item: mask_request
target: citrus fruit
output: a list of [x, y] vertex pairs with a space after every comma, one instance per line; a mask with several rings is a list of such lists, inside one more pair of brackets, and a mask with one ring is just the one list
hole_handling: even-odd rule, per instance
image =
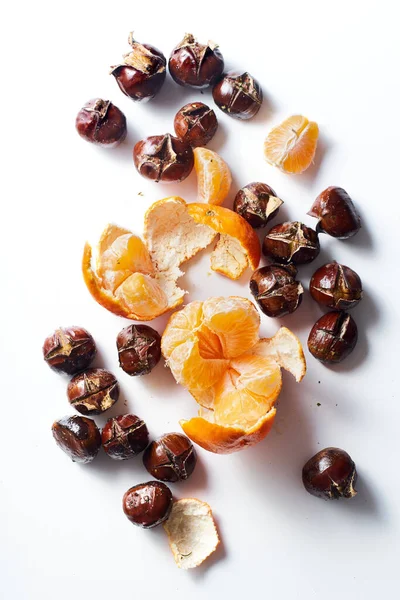
[[216, 152], [202, 147], [194, 148], [194, 167], [196, 172], [198, 184], [198, 201], [218, 205], [222, 204], [229, 192], [232, 181], [231, 173], [227, 164]]
[[310, 121], [305, 117], [300, 115], [295, 115], [290, 117], [274, 128], [269, 133], [264, 143], [264, 155], [267, 162], [279, 168], [286, 173], [296, 174], [301, 173], [309, 167], [313, 160], [316, 150], [319, 132], [317, 123]]
[[301, 345], [296, 336], [286, 328], [281, 328], [273, 338], [259, 340], [259, 319], [258, 311], [248, 299], [237, 297], [217, 297], [201, 302], [190, 303], [180, 311], [172, 315], [162, 337], [162, 352], [177, 382], [186, 387], [201, 407], [198, 416], [188, 421], [181, 421], [182, 428], [191, 439], [207, 450], [219, 453], [228, 453], [256, 443], [265, 437], [271, 428], [276, 413], [275, 404], [282, 387], [281, 367], [289, 370], [299, 382], [305, 374], [305, 360]]
[[169, 518], [162, 524], [168, 536], [171, 549], [176, 563], [179, 568], [186, 569], [193, 568], [199, 565], [215, 551], [220, 541], [210, 506], [206, 503], [194, 498], [187, 498], [174, 501]]

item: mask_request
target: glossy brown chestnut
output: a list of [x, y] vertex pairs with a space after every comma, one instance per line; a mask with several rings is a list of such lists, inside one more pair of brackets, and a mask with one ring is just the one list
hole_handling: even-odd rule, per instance
[[117, 347], [120, 367], [128, 374], [132, 376], [143, 375], [150, 373], [152, 369], [156, 366], [161, 357], [161, 337], [158, 332], [149, 326], [145, 325], [136, 325], [132, 324], [121, 330], [117, 337]]
[[118, 146], [125, 138], [127, 133], [127, 126], [125, 116], [122, 111], [109, 101], [97, 98], [87, 102], [79, 112], [76, 118], [75, 126], [80, 136], [87, 141], [101, 146], [110, 148]]
[[88, 367], [94, 359], [96, 352], [96, 346], [93, 338], [89, 332], [82, 327], [72, 326], [74, 327], [61, 328], [57, 329], [54, 333], [46, 338], [43, 347], [43, 353], [44, 359], [51, 368], [59, 372], [63, 372], [72, 375]]
[[55, 422], [52, 427], [53, 436], [58, 446], [71, 458], [73, 462], [88, 463], [92, 461], [96, 456], [101, 446], [101, 434], [94, 421], [88, 418], [75, 415], [70, 417], [65, 417]]
[[244, 120], [250, 119], [257, 114], [261, 106], [263, 99], [263, 93], [258, 81], [247, 72], [240, 74], [236, 72], [229, 72], [222, 77], [216, 84], [213, 89], [213, 98], [218, 107], [225, 113], [233, 117]]
[[171, 511], [173, 502], [171, 491], [163, 482], [151, 481], [149, 482], [140, 484], [131, 488], [124, 494], [123, 501], [123, 510], [128, 519], [134, 524], [144, 528], [151, 528], [157, 526], [167, 519]]
[[147, 101], [154, 97], [160, 90], [166, 78], [166, 58], [158, 49], [153, 46], [146, 44], [141, 44], [133, 39], [132, 32], [127, 40], [131, 47], [131, 51], [123, 57], [123, 61], [121, 64], [111, 67], [111, 73], [115, 78], [119, 87], [124, 94], [135, 101]]
[[355, 496], [357, 493], [354, 487], [357, 480], [357, 473], [355, 464], [347, 452], [341, 449], [333, 447], [329, 447], [322, 450], [312, 457], [304, 466], [302, 472], [302, 478], [305, 489], [311, 494], [317, 497], [327, 500], [343, 498], [349, 499]]
[[174, 127], [176, 135], [186, 143], [193, 147], [198, 147], [205, 146], [212, 139], [216, 132], [218, 127], [218, 123], [214, 111], [204, 104], [200, 102], [195, 102], [184, 105], [177, 113], [174, 120]]
[[113, 417], [107, 421], [102, 430], [101, 438], [103, 447], [108, 456], [116, 460], [125, 460], [137, 455], [146, 449], [149, 440], [149, 436], [146, 424], [137, 415], [128, 414]]
[[169, 59], [169, 70], [174, 81], [180, 85], [200, 88], [204, 88], [214, 84], [221, 75], [224, 68], [224, 60], [219, 50], [217, 45], [210, 41], [205, 45], [198, 42], [192, 34], [185, 34], [183, 40], [174, 48]]
[[250, 280], [250, 290], [256, 301], [261, 311], [269, 317], [281, 317], [287, 314], [292, 313], [301, 305], [303, 290], [301, 283], [295, 280], [296, 272], [294, 265], [290, 265], [286, 267], [278, 265], [269, 265], [258, 269], [253, 274]]
[[163, 135], [151, 136], [136, 143], [133, 150], [133, 157], [136, 168], [141, 175], [152, 180], [165, 183], [182, 181], [191, 173], [194, 163], [194, 157], [192, 149], [189, 145], [178, 138], [174, 137], [169, 134]]
[[110, 408], [117, 402], [119, 395], [119, 386], [116, 379], [112, 373], [103, 369], [94, 369], [92, 368], [78, 374], [70, 380], [67, 390], [67, 394], [70, 404], [80, 413], [86, 415], [96, 415], [104, 412]]
[[162, 481], [175, 482], [187, 479], [192, 473], [196, 465], [197, 457], [192, 442], [185, 436], [178, 433], [170, 433], [162, 436], [148, 446], [143, 456], [143, 462], [145, 467], [152, 476]]
[[357, 273], [347, 266], [332, 262], [324, 265], [317, 270], [313, 275], [310, 282], [310, 293], [314, 300], [319, 303], [330, 308], [341, 310], [347, 310], [352, 308], [358, 304], [362, 298], [362, 283], [360, 278]]
[[274, 262], [285, 264], [293, 263], [297, 265], [309, 263], [313, 261], [318, 255], [320, 251], [320, 246], [317, 233], [312, 229], [297, 221], [281, 223], [275, 226], [269, 231], [264, 240], [263, 245], [263, 254], [268, 257], [272, 258]]
[[324, 363], [338, 363], [345, 359], [352, 351], [357, 343], [358, 335], [357, 325], [352, 317], [346, 313], [339, 311], [334, 311], [325, 314], [316, 322], [311, 331], [308, 340], [308, 347], [311, 354], [317, 359]]
[[276, 194], [272, 188], [266, 184], [259, 182], [252, 182], [241, 189], [237, 194], [234, 201], [233, 209], [249, 223], [254, 228], [260, 228], [265, 227], [268, 222], [277, 215], [279, 208], [283, 202]]
[[316, 199], [308, 214], [318, 219], [317, 232], [322, 232], [339, 239], [346, 239], [355, 235], [361, 227], [360, 218], [350, 197], [344, 189], [332, 185], [322, 192]]

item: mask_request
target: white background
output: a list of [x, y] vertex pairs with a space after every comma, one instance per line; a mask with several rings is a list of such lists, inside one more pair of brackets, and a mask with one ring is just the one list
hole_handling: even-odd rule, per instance
[[[14, 2], [3, 8], [1, 23], [2, 98], [1, 287], [1, 438], [0, 501], [2, 518], [0, 596], [7, 600], [70, 600], [124, 598], [203, 599], [261, 597], [285, 599], [394, 597], [398, 588], [399, 524], [399, 458], [398, 335], [399, 142], [398, 25], [394, 2], [287, 0], [283, 2], [152, 2]], [[210, 95], [177, 87], [169, 77], [157, 99], [138, 106], [122, 95], [108, 70], [128, 50], [126, 37], [133, 28], [139, 40], [156, 45], [168, 55], [187, 30], [219, 43], [228, 67], [249, 70], [261, 83], [266, 97], [259, 115], [250, 122], [238, 122], [218, 112], [220, 130], [209, 146], [225, 157], [235, 177], [227, 207], [240, 186], [257, 179], [269, 183], [286, 202], [275, 222], [290, 218], [316, 225], [306, 214], [317, 194], [329, 185], [341, 185], [351, 194], [363, 219], [363, 229], [354, 239], [341, 242], [321, 235], [322, 252], [315, 263], [300, 270], [301, 279], [306, 286], [314, 269], [333, 258], [350, 266], [364, 279], [365, 298], [352, 313], [361, 331], [358, 346], [348, 360], [334, 369], [320, 365], [307, 352], [308, 374], [301, 385], [286, 375], [276, 425], [267, 439], [256, 447], [230, 456], [215, 456], [199, 449], [199, 465], [189, 482], [172, 486], [175, 497], [195, 496], [211, 503], [223, 543], [212, 559], [191, 573], [176, 568], [162, 528], [146, 532], [129, 524], [120, 507], [125, 489], [149, 478], [139, 459], [117, 464], [102, 455], [88, 467], [74, 464], [56, 447], [51, 434], [52, 421], [71, 412], [65, 394], [67, 379], [52, 372], [41, 359], [42, 340], [59, 325], [83, 325], [94, 335], [100, 352], [95, 364], [111, 369], [121, 381], [122, 397], [110, 416], [129, 409], [146, 420], [152, 436], [179, 429], [178, 420], [195, 414], [196, 405], [161, 363], [148, 377], [133, 380], [118, 368], [114, 339], [126, 322], [94, 303], [81, 280], [80, 261], [85, 239], [94, 240], [109, 220], [141, 233], [143, 214], [153, 201], [177, 193], [189, 201], [196, 200], [195, 174], [182, 184], [166, 186], [145, 181], [136, 173], [130, 156], [135, 140], [171, 130], [174, 113], [189, 100], [213, 101]], [[315, 166], [302, 176], [286, 176], [263, 162], [262, 144], [269, 127], [298, 112], [320, 123], [321, 136]], [[354, 500], [328, 503], [307, 495], [301, 484], [301, 467], [312, 454], [329, 444], [345, 448], [359, 467], [358, 495]], [[75, 114], [87, 99], [97, 96], [111, 99], [125, 112], [130, 126], [127, 141], [117, 150], [98, 149], [80, 140], [74, 129]], [[209, 271], [208, 251], [192, 263], [182, 283], [189, 290], [188, 301], [213, 295], [248, 294], [249, 271], [238, 284]], [[310, 327], [323, 311], [307, 297], [297, 313], [282, 320], [306, 342]], [[262, 317], [262, 335], [272, 335], [282, 322]], [[152, 324], [161, 332], [167, 319], [162, 317]]]

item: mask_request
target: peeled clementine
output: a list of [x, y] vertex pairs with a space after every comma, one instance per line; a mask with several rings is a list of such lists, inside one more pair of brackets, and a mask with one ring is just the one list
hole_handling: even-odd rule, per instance
[[276, 412], [275, 404], [282, 387], [281, 367], [288, 369], [300, 382], [306, 371], [304, 356], [300, 342], [292, 332], [282, 327], [273, 338], [260, 340], [258, 332], [259, 326], [259, 315], [253, 304], [248, 299], [237, 297], [217, 297], [201, 302], [194, 302], [172, 315], [162, 337], [162, 352], [177, 382], [186, 387], [200, 405], [199, 416], [181, 423], [182, 428], [190, 438], [204, 448], [213, 452], [228, 453], [256, 443], [265, 437], [271, 428]]
[[300, 115], [295, 115], [290, 117], [274, 128], [269, 133], [264, 143], [264, 154], [266, 161], [287, 173], [296, 174], [301, 173], [307, 169], [313, 161], [316, 150], [318, 140], [319, 130], [317, 123], [310, 121], [305, 117]]
[[215, 152], [206, 148], [199, 147], [194, 149], [194, 167], [197, 175], [198, 185], [198, 200], [205, 203], [219, 205], [223, 203], [229, 192], [232, 181], [231, 173], [228, 166], [224, 160]]

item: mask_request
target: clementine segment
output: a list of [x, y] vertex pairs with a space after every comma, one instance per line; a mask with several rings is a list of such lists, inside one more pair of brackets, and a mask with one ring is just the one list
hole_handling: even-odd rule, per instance
[[285, 120], [279, 125], [271, 130], [264, 143], [264, 154], [266, 161], [287, 173], [297, 174], [301, 173], [307, 169], [313, 161], [316, 150], [318, 140], [319, 130], [317, 123], [310, 121], [305, 117], [300, 115], [294, 115]]
[[193, 150], [194, 156], [194, 167], [197, 175], [198, 185], [198, 198], [200, 202], [218, 205], [222, 204], [229, 192], [232, 181], [231, 173], [228, 166], [222, 158], [215, 152], [205, 148], [200, 147]]

